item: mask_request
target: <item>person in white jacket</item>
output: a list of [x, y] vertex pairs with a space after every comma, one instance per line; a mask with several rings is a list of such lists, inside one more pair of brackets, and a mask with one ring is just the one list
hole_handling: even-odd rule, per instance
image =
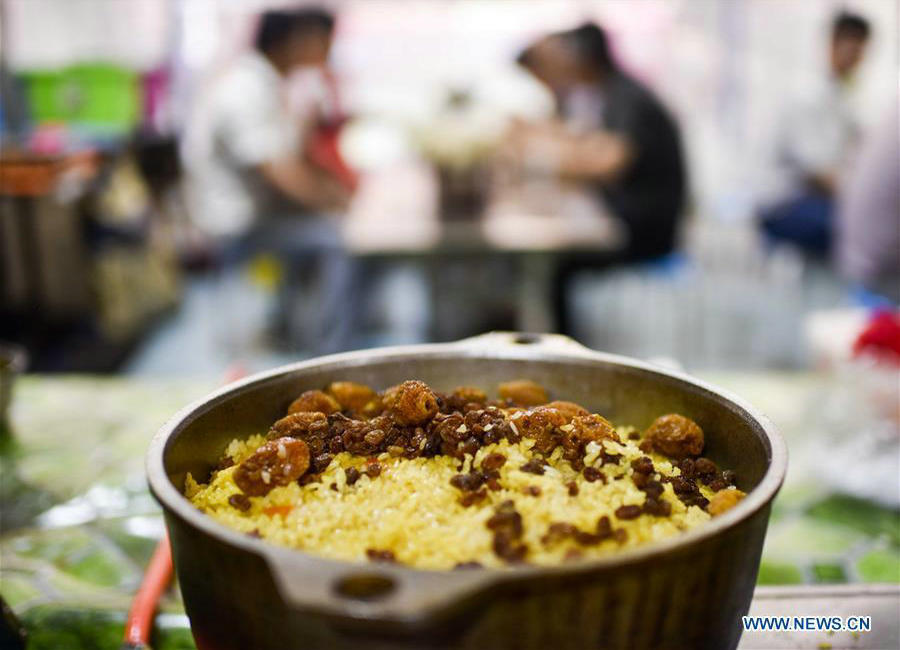
[[829, 75], [819, 86], [793, 102], [781, 116], [775, 146], [774, 176], [761, 203], [760, 225], [769, 242], [785, 242], [813, 255], [826, 256], [831, 248], [833, 236], [833, 213], [838, 178], [859, 138], [859, 129], [848, 99], [850, 80], [863, 58], [870, 35], [869, 23], [859, 15], [842, 12], [835, 18], [832, 26], [829, 55]]

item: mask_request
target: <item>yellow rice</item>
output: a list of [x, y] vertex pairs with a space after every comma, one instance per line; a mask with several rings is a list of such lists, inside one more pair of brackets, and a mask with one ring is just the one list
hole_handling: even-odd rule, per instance
[[[561, 458], [562, 448], [557, 448], [548, 459], [549, 466], [542, 476], [524, 472], [518, 469], [532, 457], [533, 439], [524, 438], [516, 444], [505, 440], [480, 448], [474, 459], [467, 455], [460, 471], [460, 460], [441, 455], [408, 459], [383, 454], [378, 457], [383, 472], [374, 479], [362, 474], [353, 486], [346, 485], [345, 468], [364, 466], [366, 459], [343, 452], [335, 456], [319, 481], [302, 487], [296, 482], [272, 489], [265, 497], [250, 497], [251, 507], [244, 513], [229, 504], [229, 497], [240, 492], [232, 477], [236, 466], [266, 441], [263, 435], [232, 441], [226, 451], [236, 465], [214, 473], [209, 484], [199, 484], [188, 474], [184, 493], [195, 506], [229, 527], [248, 533], [255, 532], [268, 541], [334, 559], [367, 562], [366, 549], [391, 550], [400, 564], [430, 569], [449, 569], [460, 563], [475, 561], [490, 567], [508, 566], [492, 551], [492, 532], [484, 524], [501, 501], [513, 500], [525, 526], [522, 540], [528, 547], [527, 562], [546, 566], [564, 561], [567, 551], [577, 548], [585, 559], [615, 552], [621, 549], [666, 538], [710, 520], [710, 515], [698, 506], [685, 507], [666, 482], [663, 497], [671, 506], [670, 517], [643, 516], [627, 521], [618, 520], [613, 513], [620, 505], [641, 505], [646, 496], [632, 483], [630, 461], [649, 454], [658, 473], [674, 477], [681, 473], [666, 457], [642, 452], [628, 436], [628, 427], [617, 430], [623, 443], [606, 440], [588, 445], [584, 464], [593, 465], [606, 475], [608, 481], [589, 482]], [[501, 491], [489, 491], [486, 500], [468, 508], [459, 504], [460, 492], [449, 483], [452, 476], [478, 465], [483, 457], [497, 451], [508, 458], [500, 471]], [[628, 536], [624, 544], [610, 538], [594, 546], [579, 546], [569, 539], [547, 547], [541, 540], [552, 522], [568, 522], [587, 532], [594, 532], [599, 517], [607, 515], [615, 528], [624, 528]], [[601, 465], [599, 457], [602, 451], [623, 456], [621, 463]], [[578, 495], [570, 496], [566, 483], [576, 481]], [[525, 493], [530, 486], [541, 488], [538, 497]], [[709, 499], [713, 493], [703, 485], [700, 492]], [[272, 508], [281, 506], [288, 514], [272, 513]]]

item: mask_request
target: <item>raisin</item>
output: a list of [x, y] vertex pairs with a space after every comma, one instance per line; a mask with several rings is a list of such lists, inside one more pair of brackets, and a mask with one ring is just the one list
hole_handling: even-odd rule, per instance
[[652, 461], [648, 456], [643, 456], [631, 462], [631, 466], [635, 472], [645, 474], [652, 474], [654, 471], [654, 466]]
[[317, 456], [312, 460], [311, 465], [312, 471], [315, 473], [322, 473], [327, 469], [334, 457], [333, 454], [324, 453]]
[[540, 496], [541, 492], [541, 488], [537, 486], [529, 485], [524, 489], [524, 493], [530, 496], [534, 496], [535, 497]]
[[599, 518], [597, 523], [596, 530], [596, 534], [600, 536], [605, 539], [606, 538], [611, 537], [613, 533], [612, 529], [611, 522], [608, 516], [604, 515]]
[[367, 464], [364, 470], [364, 473], [371, 478], [375, 478], [379, 476], [382, 471], [382, 467], [380, 463], [376, 462], [367, 463]]
[[718, 467], [714, 462], [706, 458], [698, 458], [694, 464], [696, 474], [702, 481], [707, 482], [713, 479], [718, 472]]
[[484, 500], [487, 496], [487, 488], [482, 488], [478, 490], [466, 492], [459, 498], [459, 503], [464, 507], [469, 507]]
[[625, 520], [629, 520], [637, 518], [642, 512], [642, 507], [638, 505], [624, 505], [615, 510], [615, 515], [618, 519]]
[[579, 489], [576, 481], [569, 481], [566, 485], [569, 496], [577, 496], [579, 493]]
[[350, 486], [354, 485], [359, 479], [361, 475], [358, 469], [354, 467], [350, 467], [345, 470], [346, 484]]
[[483, 470], [496, 470], [500, 468], [505, 464], [507, 459], [503, 454], [497, 453], [492, 453], [483, 458], [481, 465]]
[[521, 471], [538, 475], [544, 475], [546, 465], [541, 459], [534, 458], [525, 463], [520, 468]]
[[668, 517], [671, 513], [671, 504], [667, 501], [648, 496], [643, 505], [643, 512], [658, 517]]
[[595, 467], [591, 466], [586, 466], [583, 471], [583, 475], [585, 479], [589, 482], [595, 482], [599, 480], [606, 484], [606, 477], [602, 471]]
[[632, 476], [632, 480], [635, 486], [640, 489], [644, 489], [651, 480], [650, 476], [649, 474], [639, 473], [635, 472]]
[[384, 563], [396, 563], [396, 558], [394, 552], [390, 550], [383, 550], [370, 548], [366, 550], [366, 554], [370, 561]]
[[546, 533], [541, 538], [541, 544], [548, 545], [554, 544], [563, 540], [574, 536], [578, 531], [577, 527], [570, 523], [566, 522], [554, 522], [549, 525]]
[[251, 503], [248, 497], [242, 493], [237, 493], [229, 496], [228, 502], [231, 506], [240, 511], [247, 512], [251, 507]]
[[466, 562], [461, 562], [456, 564], [453, 568], [455, 570], [466, 570], [479, 569], [484, 568], [482, 564], [476, 561], [470, 561]]
[[458, 474], [451, 477], [450, 482], [451, 485], [456, 488], [463, 491], [473, 491], [479, 489], [485, 481], [485, 475], [477, 471], [473, 471], [467, 474]]
[[658, 498], [662, 495], [664, 491], [664, 487], [661, 482], [654, 480], [649, 480], [642, 489], [649, 497], [654, 498]]
[[583, 546], [595, 545], [601, 542], [604, 538], [599, 535], [582, 531], [577, 531], [574, 538], [577, 543]]

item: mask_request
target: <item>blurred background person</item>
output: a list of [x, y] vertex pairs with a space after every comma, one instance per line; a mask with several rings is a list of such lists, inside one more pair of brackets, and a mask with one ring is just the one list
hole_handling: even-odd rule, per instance
[[865, 289], [896, 304], [900, 301], [900, 117], [898, 105], [895, 101], [885, 113], [880, 123], [863, 141], [856, 164], [842, 185], [842, 191], [838, 204], [837, 255], [840, 268], [845, 277]]
[[[545, 37], [526, 50], [518, 59], [519, 63], [550, 89], [557, 101], [560, 124], [520, 127], [513, 137], [526, 140], [531, 137], [553, 140], [552, 164], [560, 176], [590, 185], [602, 198], [608, 210], [624, 225], [628, 245], [615, 258], [620, 261], [643, 260], [669, 254], [676, 246], [678, 225], [684, 210], [686, 190], [686, 172], [678, 125], [668, 111], [650, 90], [623, 71], [611, 55], [606, 32], [596, 24], [588, 23], [577, 28]], [[573, 275], [587, 269], [609, 265], [610, 259], [596, 256], [572, 255], [560, 262], [555, 279], [556, 319], [558, 330], [570, 332], [567, 304], [568, 286]]]
[[558, 112], [563, 128], [538, 126], [535, 131], [544, 134], [551, 132], [558, 140], [555, 163], [561, 176], [591, 184], [597, 189], [614, 215], [622, 220], [628, 234], [627, 260], [658, 256], [672, 251], [676, 243], [677, 226], [683, 210], [686, 190], [686, 175], [677, 122], [650, 90], [624, 72], [612, 57], [605, 31], [596, 24], [588, 23], [575, 29], [554, 34], [541, 40], [522, 54], [518, 61], [552, 91], [558, 102]]
[[859, 137], [859, 126], [849, 101], [854, 73], [863, 59], [870, 36], [870, 26], [866, 19], [857, 14], [842, 12], [833, 19], [829, 45], [828, 76], [815, 86], [807, 96], [795, 99], [784, 110], [776, 137], [774, 170], [777, 176], [760, 212], [761, 228], [768, 241], [787, 243], [809, 254], [823, 256], [830, 252], [833, 235], [833, 215], [839, 175], [848, 162]]
[[[303, 118], [291, 110], [291, 98], [294, 106], [308, 104], [298, 93], [298, 85], [286, 82], [298, 70], [323, 69], [327, 61], [334, 28], [334, 16], [316, 7], [283, 11], [267, 11], [260, 18], [253, 48], [241, 54], [200, 99], [188, 129], [186, 155], [194, 202], [193, 217], [196, 223], [216, 240], [227, 265], [246, 258], [249, 253], [261, 250], [276, 252], [287, 268], [287, 287], [297, 283], [298, 274], [312, 270], [317, 276], [321, 290], [320, 322], [310, 338], [320, 352], [345, 347], [349, 323], [336, 301], [352, 289], [352, 269], [342, 250], [337, 223], [325, 214], [345, 208], [350, 191], [334, 174], [309, 160], [309, 144], [314, 141], [308, 106]], [[289, 295], [282, 297], [283, 333], [291, 340], [299, 335], [292, 323], [293, 302]]]

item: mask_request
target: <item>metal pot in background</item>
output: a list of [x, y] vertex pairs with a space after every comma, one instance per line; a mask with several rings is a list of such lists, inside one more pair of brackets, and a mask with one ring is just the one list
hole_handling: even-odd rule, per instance
[[[150, 487], [164, 509], [180, 586], [198, 647], [204, 650], [291, 648], [365, 649], [588, 648], [726, 650], [735, 648], [741, 635], [741, 618], [751, 602], [771, 504], [787, 470], [784, 441], [767, 420], [734, 397], [682, 374], [626, 358], [593, 352], [562, 336], [496, 333], [452, 343], [367, 350], [310, 360], [246, 378], [184, 409], [156, 434], [147, 456]], [[706, 456], [737, 473], [739, 487], [749, 494], [734, 509], [678, 537], [593, 560], [551, 567], [524, 567], [513, 570], [425, 571], [401, 566], [334, 561], [270, 544], [227, 528], [195, 509], [181, 493], [187, 471], [205, 480], [230, 440], [266, 430], [299, 392], [343, 378], [383, 388], [410, 378], [418, 378], [443, 391], [464, 383], [488, 388], [511, 378], [530, 378], [546, 386], [554, 397], [575, 401], [618, 422], [645, 426], [662, 413], [679, 412], [697, 421], [707, 434]]]

